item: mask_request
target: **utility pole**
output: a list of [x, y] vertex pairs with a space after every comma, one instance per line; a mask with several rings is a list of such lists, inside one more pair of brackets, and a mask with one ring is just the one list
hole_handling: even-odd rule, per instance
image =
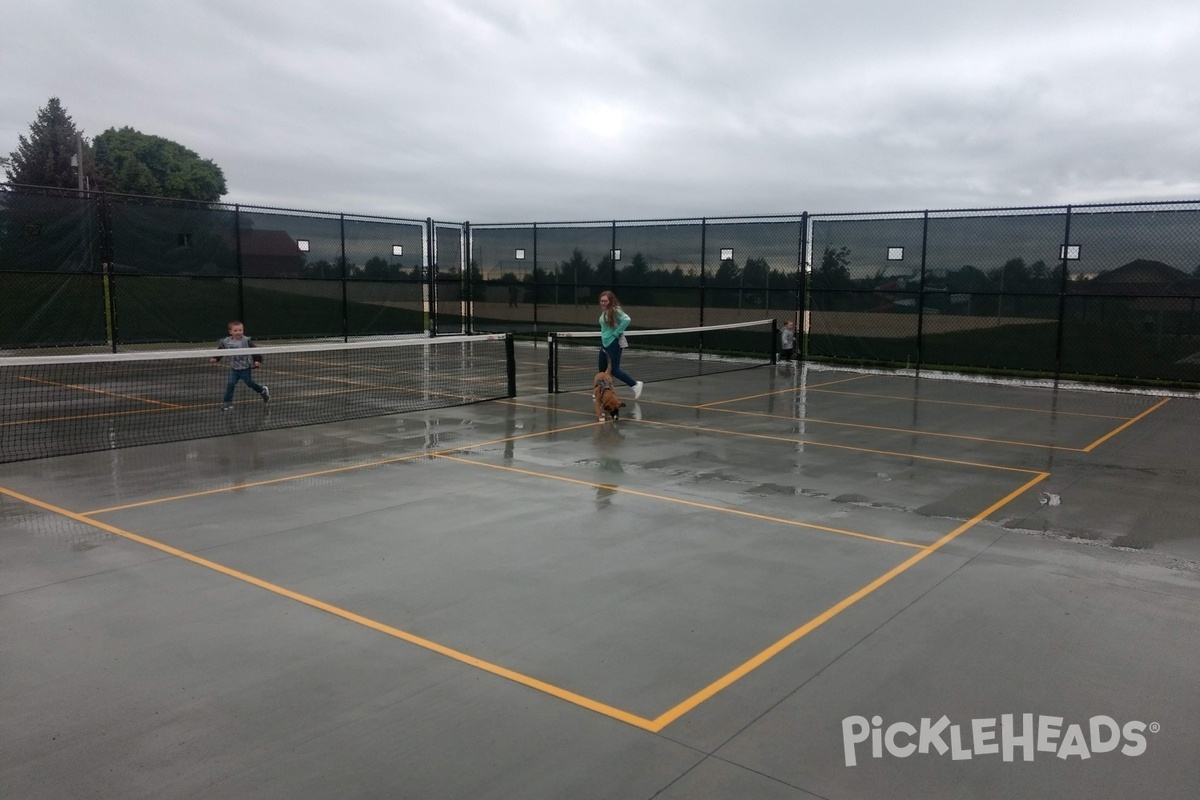
[[82, 134], [76, 133], [76, 150], [75, 163], [77, 167], [77, 187], [81, 197], [83, 196], [84, 186], [83, 161], [82, 144]]

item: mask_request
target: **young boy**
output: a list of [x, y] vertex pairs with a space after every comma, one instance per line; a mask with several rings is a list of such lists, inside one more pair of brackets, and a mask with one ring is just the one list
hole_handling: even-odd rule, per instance
[[779, 366], [783, 366], [784, 363], [791, 364], [793, 359], [795, 340], [795, 336], [794, 323], [789, 319], [780, 330]]
[[[237, 382], [241, 381], [261, 396], [264, 404], [270, 402], [270, 394], [268, 388], [255, 382], [252, 376], [252, 370], [261, 366], [263, 357], [257, 353], [232, 355], [228, 357], [229, 375], [223, 399], [222, 411], [232, 410], [234, 392]], [[244, 324], [240, 321], [234, 320], [229, 323], [228, 328], [229, 335], [218, 342], [218, 349], [251, 349], [255, 347], [252, 338], [244, 334]], [[222, 359], [213, 356], [212, 363], [217, 363]]]

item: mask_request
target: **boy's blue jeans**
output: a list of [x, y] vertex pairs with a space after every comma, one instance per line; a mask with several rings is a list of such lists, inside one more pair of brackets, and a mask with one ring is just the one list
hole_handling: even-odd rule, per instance
[[262, 386], [255, 381], [252, 376], [252, 368], [238, 369], [230, 368], [229, 375], [223, 399], [226, 404], [232, 403], [235, 387], [238, 381], [242, 381], [252, 390], [261, 395], [262, 393]]

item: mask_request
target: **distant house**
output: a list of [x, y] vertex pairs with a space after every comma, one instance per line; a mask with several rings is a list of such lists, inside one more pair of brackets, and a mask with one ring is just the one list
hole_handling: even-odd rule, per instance
[[240, 250], [243, 275], [255, 277], [301, 277], [303, 268], [303, 258], [296, 241], [285, 231], [247, 229], [240, 232]]
[[[1120, 307], [1135, 314], [1145, 332], [1192, 334], [1196, 321], [1195, 316], [1197, 301], [1200, 297], [1200, 280], [1162, 262], [1145, 259], [1138, 259], [1086, 281], [1073, 282], [1069, 290], [1072, 296], [1092, 297], [1091, 302], [1084, 300], [1083, 315], [1085, 319], [1103, 319], [1111, 313], [1122, 314]], [[1106, 314], [1105, 304], [1110, 308]]]
[[1200, 297], [1200, 280], [1162, 262], [1145, 259], [1137, 259], [1110, 271], [1098, 275], [1090, 280], [1073, 283], [1070, 288], [1070, 294], [1148, 297]]

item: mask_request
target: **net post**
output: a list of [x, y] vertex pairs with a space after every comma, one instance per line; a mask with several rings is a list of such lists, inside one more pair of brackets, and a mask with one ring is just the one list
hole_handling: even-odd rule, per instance
[[508, 398], [512, 398], [516, 397], [516, 367], [514, 337], [513, 333], [511, 332], [505, 334], [505, 344]]
[[557, 336], [555, 332], [550, 332], [547, 337], [548, 346], [547, 349], [547, 394], [554, 394], [556, 391], [556, 386], [557, 382], [555, 369], [557, 360], [557, 346], [558, 348]]
[[775, 345], [779, 341], [778, 320], [772, 317], [770, 329], [769, 356], [770, 364], [773, 366], [777, 365], [778, 354], [779, 348]]

